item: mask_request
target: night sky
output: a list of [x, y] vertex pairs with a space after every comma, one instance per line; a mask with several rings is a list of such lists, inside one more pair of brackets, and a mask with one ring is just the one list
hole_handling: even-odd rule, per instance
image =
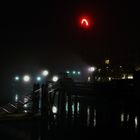
[[[139, 9], [138, 4], [133, 1], [129, 4], [128, 1], [117, 0], [107, 1], [100, 0], [96, 1], [89, 1], [87, 0], [74, 2], [77, 0], [68, 2], [61, 1], [41, 3], [16, 3], [2, 4], [0, 12], [0, 65], [0, 73], [1, 71], [0, 82], [1, 86], [0, 95], [1, 101], [11, 96], [10, 92], [11, 78], [17, 73], [30, 73], [40, 71], [41, 69], [48, 68], [53, 72], [62, 71], [69, 68], [82, 68], [89, 65], [99, 65], [103, 63], [104, 59], [109, 58], [113, 64], [126, 64], [131, 65], [140, 63], [139, 50]], [[79, 18], [86, 14], [94, 25], [86, 31], [79, 26]]]

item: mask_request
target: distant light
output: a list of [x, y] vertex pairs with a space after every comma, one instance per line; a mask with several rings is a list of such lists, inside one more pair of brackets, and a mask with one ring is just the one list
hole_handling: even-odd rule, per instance
[[124, 122], [124, 113], [122, 113], [121, 116], [121, 122]]
[[24, 104], [24, 108], [27, 108], [29, 106], [26, 104]]
[[138, 117], [136, 116], [134, 120], [135, 122], [135, 128], [139, 127], [138, 126]]
[[107, 66], [110, 62], [110, 60], [108, 58], [106, 61], [105, 59], [105, 64], [107, 64]]
[[53, 82], [57, 82], [59, 78], [58, 76], [53, 76], [52, 80]]
[[24, 83], [25, 82], [29, 82], [30, 80], [30, 76], [29, 75], [25, 75], [23, 78]]
[[122, 66], [119, 67], [122, 68]]
[[39, 75], [36, 79], [37, 81], [41, 81], [41, 77]]
[[28, 113], [28, 111], [26, 110], [24, 110], [24, 113]]
[[88, 82], [92, 81], [91, 80], [91, 77], [88, 77]]
[[44, 70], [42, 73], [43, 76], [48, 76], [49, 72], [48, 70]]
[[52, 108], [52, 112], [56, 114], [58, 110], [56, 106], [53, 106]]
[[85, 28], [89, 27], [89, 21], [87, 17], [85, 17], [81, 19], [81, 26]]
[[133, 79], [133, 75], [128, 75], [128, 79]]
[[19, 81], [20, 77], [19, 79], [19, 76], [17, 76], [13, 79], [15, 79], [15, 81]]
[[66, 71], [67, 74], [71, 73], [69, 72], [71, 71]]
[[76, 74], [76, 71], [71, 72], [74, 74]]
[[88, 68], [89, 72], [94, 72], [96, 68], [95, 67], [92, 67]]
[[79, 76], [81, 73], [80, 71], [77, 72]]
[[111, 77], [107, 78], [109, 79], [110, 82], [112, 78]]

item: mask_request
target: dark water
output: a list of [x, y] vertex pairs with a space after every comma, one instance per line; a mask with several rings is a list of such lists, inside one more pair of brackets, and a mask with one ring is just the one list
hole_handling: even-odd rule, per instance
[[118, 139], [139, 139], [139, 118], [140, 120], [139, 100], [134, 99], [130, 98], [125, 99], [121, 97], [110, 98], [98, 97], [101, 99], [93, 98], [89, 98], [91, 97], [85, 98], [79, 97], [78, 102], [76, 108], [77, 112], [75, 117], [75, 106], [74, 104], [75, 98], [73, 95], [72, 100], [71, 112], [71, 116], [69, 119], [68, 112], [68, 106], [67, 102], [65, 108], [66, 112], [65, 116], [61, 122], [61, 124], [58, 120], [56, 115], [55, 118], [54, 123], [50, 122], [49, 127], [47, 125], [46, 121], [42, 121], [41, 119], [37, 118], [25, 120], [18, 120], [0, 121], [0, 133], [1, 137], [0, 140], [6, 140], [4, 139], [15, 140], [42, 140], [51, 139], [49, 140], [56, 139], [82, 139], [80, 138], [89, 139], [98, 139], [102, 138], [111, 139], [117, 138]]

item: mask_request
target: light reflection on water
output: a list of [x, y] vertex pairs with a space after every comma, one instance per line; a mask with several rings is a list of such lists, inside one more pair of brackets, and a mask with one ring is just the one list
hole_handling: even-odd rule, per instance
[[138, 126], [138, 117], [136, 115], [134, 121], [135, 119], [135, 128], [139, 127]]

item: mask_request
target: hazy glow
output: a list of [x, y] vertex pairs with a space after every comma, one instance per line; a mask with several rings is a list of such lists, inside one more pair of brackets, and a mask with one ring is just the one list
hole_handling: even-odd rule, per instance
[[135, 120], [135, 128], [137, 128], [138, 124], [138, 117], [136, 115]]
[[69, 72], [71, 71], [66, 71], [67, 74], [71, 73]]
[[78, 75], [82, 74], [80, 73], [82, 72], [78, 71]]
[[94, 72], [96, 68], [94, 67], [90, 67], [88, 68], [89, 72]]
[[24, 108], [27, 108], [29, 106], [26, 104], [24, 104]]
[[88, 20], [85, 18], [84, 17], [81, 21], [81, 24], [85, 26], [89, 26]]
[[133, 75], [128, 75], [128, 79], [133, 79]]
[[124, 122], [124, 114], [122, 112], [121, 117], [121, 122]]
[[89, 75], [88, 80], [89, 83], [91, 81], [91, 77]]
[[49, 72], [48, 70], [44, 70], [42, 73], [43, 76], [48, 76]]
[[109, 81], [111, 81], [111, 77], [109, 77]]
[[52, 110], [53, 113], [57, 113], [58, 110], [56, 106], [54, 106], [53, 105]]
[[41, 77], [39, 76], [35, 79], [37, 79], [37, 81], [41, 81]]
[[52, 80], [53, 82], [57, 82], [59, 78], [58, 76], [53, 76]]
[[16, 76], [15, 79], [15, 81], [19, 81], [20, 77], [19, 79], [19, 76]]
[[24, 83], [25, 82], [29, 82], [30, 80], [30, 76], [29, 75], [25, 75], [23, 78]]
[[26, 110], [24, 110], [24, 113], [28, 113], [28, 111]]
[[76, 71], [73, 71], [73, 74], [76, 74]]

